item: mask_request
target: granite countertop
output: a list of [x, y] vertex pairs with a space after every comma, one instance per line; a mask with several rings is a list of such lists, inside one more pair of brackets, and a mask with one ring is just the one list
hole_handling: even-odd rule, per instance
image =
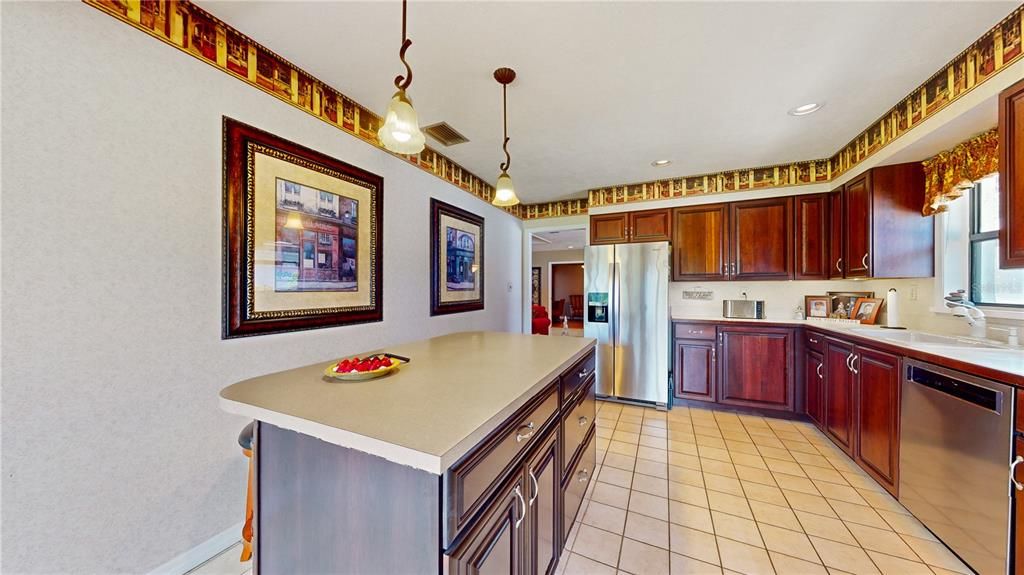
[[593, 338], [553, 337], [493, 332], [456, 333], [359, 354], [387, 351], [413, 360], [388, 377], [362, 382], [344, 382], [325, 377], [323, 372], [334, 360], [241, 381], [220, 391], [220, 407], [230, 413], [241, 415], [439, 475], [556, 377], [595, 346]]
[[[996, 342], [980, 342], [978, 346], [986, 348], [982, 350], [966, 347], [952, 355], [948, 349], [937, 349], [934, 344], [909, 341], [892, 340], [893, 334], [902, 333], [926, 333], [915, 330], [889, 330], [879, 326], [833, 322], [826, 320], [768, 319], [747, 319], [714, 317], [673, 314], [672, 321], [687, 321], [725, 323], [756, 323], [798, 326], [848, 337], [857, 338], [907, 351], [909, 355], [930, 361], [941, 363], [945, 360], [952, 360], [1004, 374], [1010, 382], [1024, 387], [1024, 348], [1012, 347]], [[943, 336], [966, 340], [980, 341], [972, 338], [961, 336]], [[991, 377], [999, 377], [995, 374], [982, 374]]]

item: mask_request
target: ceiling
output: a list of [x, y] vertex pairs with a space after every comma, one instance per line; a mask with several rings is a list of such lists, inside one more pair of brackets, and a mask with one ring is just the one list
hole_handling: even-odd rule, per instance
[[544, 252], [583, 248], [588, 243], [585, 229], [573, 229], [569, 230], [542, 232], [536, 232], [532, 234], [532, 251], [537, 252]]
[[[526, 204], [584, 196], [589, 188], [830, 156], [1016, 7], [1016, 2], [431, 2], [412, 0], [409, 6], [410, 63], [415, 74], [410, 91], [423, 126], [445, 120], [471, 141], [447, 148], [431, 140], [430, 144], [493, 185], [501, 159], [501, 97], [491, 72], [502, 65], [514, 68], [519, 76], [509, 88], [511, 170], [519, 196]], [[397, 55], [401, 33], [400, 2], [225, 2], [197, 0], [202, 7], [360, 103], [381, 113], [394, 90], [393, 77], [403, 71]], [[788, 109], [810, 102], [824, 102], [821, 111], [803, 118], [786, 115]], [[650, 166], [657, 159], [673, 160], [667, 168]]]

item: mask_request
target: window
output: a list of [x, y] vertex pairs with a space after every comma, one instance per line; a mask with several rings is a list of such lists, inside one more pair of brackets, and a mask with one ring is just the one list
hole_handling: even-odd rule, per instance
[[999, 268], [999, 192], [997, 176], [991, 176], [978, 181], [969, 194], [969, 233], [968, 237], [969, 283], [969, 299], [977, 305], [1009, 307], [1024, 307], [1024, 269], [1010, 269], [1004, 270]]

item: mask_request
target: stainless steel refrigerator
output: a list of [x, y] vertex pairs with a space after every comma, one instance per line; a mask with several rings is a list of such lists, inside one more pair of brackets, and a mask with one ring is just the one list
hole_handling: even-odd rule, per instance
[[597, 396], [650, 403], [664, 407], [668, 400], [669, 311], [668, 304], [669, 260], [670, 248], [667, 242], [588, 246], [585, 251], [584, 335], [597, 338]]

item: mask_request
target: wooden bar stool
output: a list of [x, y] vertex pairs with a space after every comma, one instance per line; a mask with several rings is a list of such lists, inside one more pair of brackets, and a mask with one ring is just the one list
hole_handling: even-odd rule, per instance
[[250, 422], [240, 433], [238, 438], [238, 442], [241, 447], [244, 454], [249, 460], [249, 468], [247, 486], [246, 503], [245, 522], [242, 529], [242, 544], [243, 546], [240, 558], [240, 562], [244, 562], [250, 560], [252, 555], [252, 544], [253, 496], [254, 463], [253, 458], [254, 422]]

